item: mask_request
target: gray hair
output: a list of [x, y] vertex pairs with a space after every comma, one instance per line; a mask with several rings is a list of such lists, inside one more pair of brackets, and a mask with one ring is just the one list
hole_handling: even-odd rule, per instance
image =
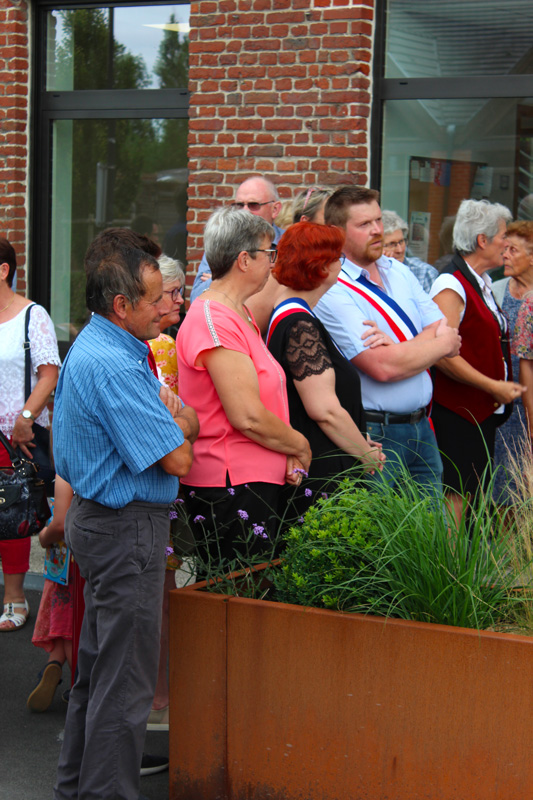
[[185, 275], [183, 266], [180, 261], [163, 254], [158, 259], [159, 267], [162, 275], [163, 283], [170, 283], [179, 280], [183, 286], [185, 283]]
[[245, 251], [252, 254], [261, 247], [262, 241], [266, 236], [273, 241], [275, 233], [273, 227], [263, 218], [253, 214], [247, 210], [238, 210], [232, 207], [224, 207], [213, 212], [206, 223], [204, 234], [204, 245], [206, 257], [211, 270], [213, 279], [220, 279], [230, 271], [240, 252]]
[[266, 186], [272, 200], [275, 201], [279, 201], [280, 199], [278, 190], [275, 184], [271, 181], [261, 175], [252, 175], [241, 183], [238, 188], [245, 186], [248, 182], [253, 181], [259, 181]]
[[396, 212], [388, 210], [382, 210], [382, 221], [385, 235], [388, 235], [399, 229], [401, 230], [404, 237], [406, 240], [408, 237], [408, 225]]
[[310, 221], [314, 221], [314, 217], [320, 208], [333, 193], [333, 190], [324, 187], [312, 186], [301, 191], [295, 198], [292, 205], [293, 223], [299, 222], [304, 214], [308, 217]]
[[130, 248], [116, 247], [104, 254], [99, 262], [92, 261], [86, 262], [86, 302], [88, 310], [109, 318], [113, 310], [113, 300], [118, 295], [124, 295], [134, 308], [144, 295], [146, 290], [144, 279], [144, 270], [158, 271], [159, 267], [157, 260], [142, 250]]
[[453, 230], [453, 244], [460, 254], [469, 254], [475, 252], [478, 246], [477, 237], [483, 234], [491, 241], [497, 233], [502, 221], [508, 223], [512, 218], [512, 214], [508, 208], [498, 203], [491, 203], [486, 200], [478, 200], [468, 199], [462, 201], [458, 210]]

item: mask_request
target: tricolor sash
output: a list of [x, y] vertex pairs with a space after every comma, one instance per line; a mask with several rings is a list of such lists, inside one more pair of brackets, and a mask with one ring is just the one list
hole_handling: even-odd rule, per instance
[[379, 287], [361, 275], [354, 281], [342, 270], [338, 282], [365, 298], [382, 316], [399, 342], [410, 340], [419, 333], [411, 319], [401, 307]]
[[314, 316], [308, 304], [302, 298], [289, 298], [278, 305], [274, 310], [271, 316], [268, 330], [266, 338], [266, 344], [268, 345], [276, 327], [282, 320], [291, 314], [301, 312], [307, 313], [312, 316]]

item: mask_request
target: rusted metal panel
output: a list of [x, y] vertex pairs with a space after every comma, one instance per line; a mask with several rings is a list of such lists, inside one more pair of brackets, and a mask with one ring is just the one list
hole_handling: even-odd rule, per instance
[[181, 589], [170, 592], [170, 656], [169, 675], [170, 697], [169, 764], [170, 774], [169, 787], [171, 800], [227, 800], [226, 785], [226, 622], [227, 602], [224, 596]]
[[[430, 800], [522, 800], [533, 795], [533, 759], [529, 756], [533, 729], [533, 642], [530, 638], [332, 612], [233, 597], [227, 602], [227, 714], [225, 718], [227, 745], [226, 800]], [[218, 648], [207, 641], [209, 634], [204, 627], [204, 611], [192, 611], [192, 605], [180, 613], [194, 614], [194, 623], [187, 629], [193, 643], [181, 638], [184, 661], [178, 679], [187, 681], [179, 693], [181, 706], [199, 695], [200, 708], [189, 708], [191, 719], [214, 727], [216, 720], [206, 717], [201, 689], [194, 689], [196, 661], [189, 665], [189, 676], [185, 679], [187, 654], [196, 639], [204, 638], [204, 653]], [[205, 777], [210, 775], [201, 763], [193, 777], [191, 756], [187, 773], [200, 793], [172, 795], [176, 800], [215, 799]], [[208, 681], [209, 665], [201, 678], [202, 685]], [[184, 739], [198, 735], [184, 730]]]

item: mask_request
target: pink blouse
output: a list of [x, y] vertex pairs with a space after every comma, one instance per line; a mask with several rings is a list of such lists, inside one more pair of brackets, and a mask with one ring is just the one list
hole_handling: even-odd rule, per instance
[[285, 483], [286, 455], [266, 448], [248, 438], [230, 424], [207, 369], [202, 366], [195, 366], [196, 359], [202, 351], [220, 347], [243, 353], [250, 357], [257, 372], [261, 402], [269, 411], [290, 425], [284, 371], [265, 346], [257, 326], [255, 331], [234, 311], [220, 303], [198, 297], [192, 304], [179, 330], [176, 343], [180, 381], [180, 396], [185, 404], [192, 406], [197, 413], [200, 425], [200, 434], [193, 446], [193, 465], [186, 477], [182, 479], [182, 484], [206, 487], [222, 487], [226, 485], [226, 471], [232, 485], [254, 482]]

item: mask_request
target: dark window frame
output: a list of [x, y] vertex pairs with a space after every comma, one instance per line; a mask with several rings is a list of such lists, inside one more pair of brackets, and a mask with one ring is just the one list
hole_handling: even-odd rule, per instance
[[[47, 91], [45, 86], [46, 40], [46, 14], [52, 9], [142, 7], [149, 5], [169, 5], [168, 0], [117, 0], [108, 3], [87, 2], [72, 0], [66, 3], [49, 0], [37, 0], [32, 6], [32, 28], [36, 33], [31, 62], [31, 91], [33, 99], [31, 106], [30, 173], [31, 187], [28, 262], [31, 266], [28, 277], [29, 297], [50, 309], [51, 289], [52, 134], [54, 121], [62, 119], [188, 119], [190, 92], [186, 89], [116, 89], [65, 91]], [[191, 0], [174, 0], [173, 5], [189, 5]]]
[[533, 77], [531, 74], [476, 76], [469, 75], [437, 78], [385, 78], [387, 6], [389, 0], [378, 0], [376, 8], [373, 61], [373, 84], [374, 88], [371, 115], [370, 140], [371, 155], [370, 164], [370, 185], [381, 188], [381, 174], [384, 128], [384, 103], [389, 100], [428, 99], [511, 98], [530, 97]]

